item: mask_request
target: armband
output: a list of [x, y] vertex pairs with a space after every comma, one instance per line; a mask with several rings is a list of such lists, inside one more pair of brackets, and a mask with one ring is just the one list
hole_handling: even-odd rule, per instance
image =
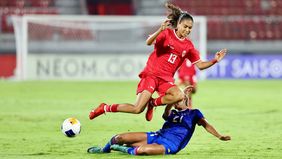
[[216, 59], [212, 59], [211, 61], [213, 65], [214, 64], [218, 62]]

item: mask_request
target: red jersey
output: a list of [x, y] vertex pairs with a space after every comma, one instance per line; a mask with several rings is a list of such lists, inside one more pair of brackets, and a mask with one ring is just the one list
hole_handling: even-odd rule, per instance
[[173, 82], [175, 82], [173, 78], [175, 73], [180, 66], [181, 66], [183, 62], [186, 58], [190, 60], [193, 64], [199, 61], [200, 57], [198, 52], [194, 47], [193, 43], [187, 38], [183, 39], [178, 38], [175, 32], [175, 30], [170, 29], [166, 29], [160, 33], [156, 39], [156, 41], [154, 46], [154, 50], [151, 54], [144, 69], [139, 75], [140, 78], [144, 77], [148, 75], [152, 75], [161, 78], [166, 81]]
[[187, 59], [186, 59], [180, 67], [178, 71], [179, 77], [190, 76], [192, 76], [196, 74], [196, 70], [194, 65]]

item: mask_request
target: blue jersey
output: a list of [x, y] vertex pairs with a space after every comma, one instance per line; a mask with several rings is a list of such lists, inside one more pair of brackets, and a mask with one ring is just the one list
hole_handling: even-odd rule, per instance
[[199, 120], [199, 119], [203, 118], [203, 114], [197, 109], [187, 109], [183, 111], [180, 111], [172, 110], [166, 121], [163, 126], [157, 133], [162, 137], [171, 142], [166, 144], [171, 146], [169, 147], [173, 147], [174, 151], [173, 153], [176, 153], [185, 147], [188, 143], [191, 138], [195, 128], [196, 124]]

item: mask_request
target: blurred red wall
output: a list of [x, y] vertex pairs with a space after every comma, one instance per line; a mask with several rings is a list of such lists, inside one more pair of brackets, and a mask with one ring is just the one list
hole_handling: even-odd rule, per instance
[[14, 75], [14, 71], [16, 67], [16, 55], [14, 54], [0, 54], [0, 78], [6, 78], [10, 77]]

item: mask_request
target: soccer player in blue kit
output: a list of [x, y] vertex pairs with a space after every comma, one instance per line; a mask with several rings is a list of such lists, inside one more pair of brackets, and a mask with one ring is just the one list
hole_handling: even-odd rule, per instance
[[[210, 133], [219, 139], [224, 141], [231, 140], [230, 136], [221, 135], [214, 127], [207, 122], [200, 110], [196, 109], [188, 109], [188, 95], [192, 90], [190, 86], [183, 90], [187, 97], [182, 101], [176, 104], [166, 106], [163, 116], [165, 122], [160, 130], [155, 132], [132, 132], [115, 135], [104, 147], [92, 147], [88, 149], [88, 153], [108, 153], [114, 150], [124, 152], [133, 155], [150, 155], [171, 154], [175, 154], [181, 150], [187, 145], [191, 138], [195, 129], [196, 124], [203, 127]], [[172, 106], [173, 107], [178, 110], [171, 110]]]

